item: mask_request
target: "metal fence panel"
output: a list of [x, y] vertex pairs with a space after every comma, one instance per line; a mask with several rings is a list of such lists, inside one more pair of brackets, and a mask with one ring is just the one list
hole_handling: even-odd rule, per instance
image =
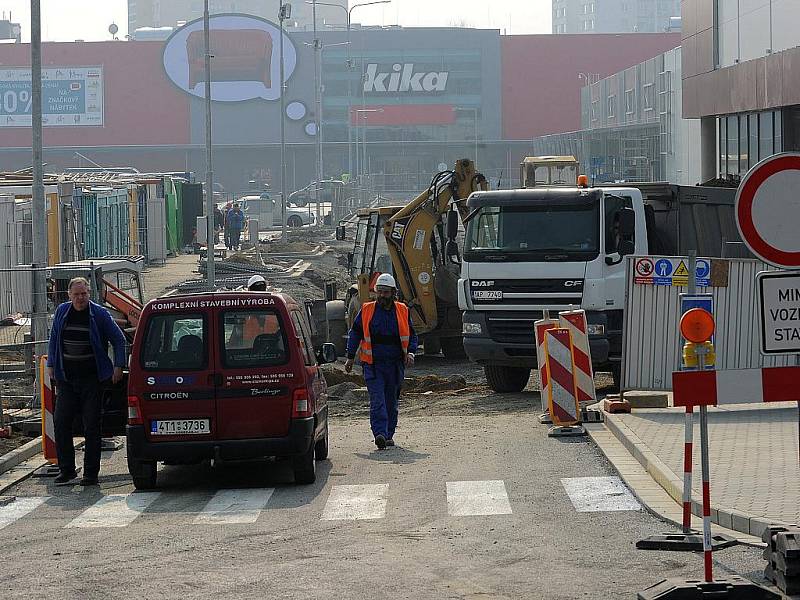
[[[682, 345], [679, 332], [679, 295], [687, 291], [687, 287], [635, 284], [634, 269], [637, 257], [627, 257], [623, 355], [623, 390], [671, 390], [672, 373], [680, 368]], [[794, 356], [761, 356], [759, 348], [758, 310], [755, 277], [758, 272], [776, 269], [757, 260], [745, 259], [729, 259], [728, 287], [697, 287], [698, 293], [713, 293], [716, 328], [715, 335], [716, 369], [736, 369], [794, 365]]]

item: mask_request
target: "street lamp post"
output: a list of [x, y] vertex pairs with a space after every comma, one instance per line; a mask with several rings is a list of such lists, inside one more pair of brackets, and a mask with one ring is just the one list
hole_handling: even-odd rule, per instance
[[360, 176], [365, 177], [367, 173], [367, 154], [366, 145], [367, 141], [366, 137], [367, 129], [367, 122], [368, 117], [366, 113], [380, 113], [384, 112], [384, 108], [372, 109], [366, 109], [362, 108], [351, 111], [356, 114], [356, 154], [359, 155], [358, 144], [358, 119], [360, 118], [364, 120], [362, 138], [362, 155], [359, 161], [360, 165]]
[[[346, 64], [348, 72], [348, 110], [347, 114], [348, 134], [348, 169], [351, 175], [353, 174], [353, 133], [351, 120], [352, 110], [352, 81], [349, 74], [353, 67], [350, 49], [352, 13], [356, 8], [366, 6], [391, 3], [391, 0], [376, 0], [365, 2], [357, 3], [348, 8], [339, 4], [335, 4], [328, 2], [322, 2], [315, 0], [305, 0], [307, 4], [311, 4], [325, 6], [333, 7], [344, 10], [346, 15], [346, 21], [348, 52]], [[358, 142], [357, 138], [358, 134], [356, 129], [356, 152]], [[363, 71], [362, 73], [362, 90], [363, 88]]]
[[207, 240], [206, 249], [207, 284], [210, 291], [216, 288], [215, 262], [214, 200], [213, 191], [212, 135], [211, 61], [209, 1], [205, 0], [204, 5], [204, 33], [205, 55], [205, 115], [206, 121], [205, 125], [206, 163], [206, 224]]
[[280, 40], [279, 44], [280, 64], [280, 119], [281, 153], [281, 240], [287, 243], [286, 212], [287, 193], [286, 186], [286, 168], [285, 145], [285, 94], [286, 90], [285, 81], [284, 52], [284, 20], [291, 18], [291, 4], [286, 3], [282, 0], [279, 0], [279, 12], [278, 16], [280, 29]]

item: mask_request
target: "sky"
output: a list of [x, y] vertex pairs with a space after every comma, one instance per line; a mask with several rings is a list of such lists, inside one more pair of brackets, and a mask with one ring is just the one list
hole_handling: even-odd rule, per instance
[[[365, 7], [353, 12], [353, 20], [365, 24], [375, 25], [430, 26], [462, 26], [499, 29], [508, 34], [551, 33], [551, 0], [393, 0], [391, 4]], [[78, 39], [92, 41], [112, 39], [107, 27], [113, 22], [119, 27], [118, 37], [123, 38], [127, 31], [127, 0], [41, 0], [42, 22], [42, 38], [46, 41], [72, 41]], [[12, 20], [22, 24], [23, 41], [30, 41], [30, 0], [0, 0], [0, 15], [11, 13]]]

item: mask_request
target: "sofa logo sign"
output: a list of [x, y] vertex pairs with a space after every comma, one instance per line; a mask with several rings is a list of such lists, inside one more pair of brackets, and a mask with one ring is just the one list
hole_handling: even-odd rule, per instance
[[[264, 19], [240, 14], [219, 14], [210, 16], [210, 52], [212, 56], [211, 93], [212, 100], [226, 102], [244, 101], [259, 98], [272, 101], [280, 99], [280, 30], [278, 26]], [[176, 30], [164, 44], [163, 63], [166, 74], [178, 88], [196, 97], [205, 98], [205, 45], [202, 19], [197, 19]], [[295, 69], [297, 62], [296, 49], [289, 36], [284, 33], [284, 65], [285, 77], [288, 81]]]
[[449, 72], [415, 72], [413, 63], [395, 63], [388, 72], [379, 71], [379, 65], [375, 63], [369, 63], [365, 74], [364, 93], [402, 93], [411, 92], [422, 93], [445, 92], [447, 83]]

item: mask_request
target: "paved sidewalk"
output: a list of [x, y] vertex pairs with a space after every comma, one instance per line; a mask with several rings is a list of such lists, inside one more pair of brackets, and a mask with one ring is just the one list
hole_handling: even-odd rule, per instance
[[[744, 405], [709, 409], [709, 437], [711, 485], [712, 519], [724, 527], [758, 536], [769, 523], [800, 523], [800, 467], [798, 463], [798, 410], [795, 402], [769, 405]], [[681, 502], [683, 469], [684, 409], [635, 409], [632, 414], [605, 415], [607, 427], [656, 481], [661, 485], [676, 502]], [[695, 411], [693, 488], [694, 514], [700, 514], [701, 488], [699, 414]]]

